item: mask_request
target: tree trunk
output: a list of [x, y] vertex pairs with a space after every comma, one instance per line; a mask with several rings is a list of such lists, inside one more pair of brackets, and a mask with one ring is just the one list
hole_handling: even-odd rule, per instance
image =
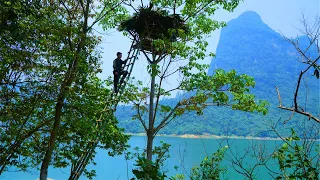
[[89, 2], [91, 1], [87, 1], [87, 5], [85, 15], [84, 14], [83, 34], [81, 35], [81, 39], [78, 45], [76, 53], [75, 58], [71, 64], [69, 64], [69, 67], [64, 79], [64, 80], [61, 86], [60, 92], [58, 96], [56, 107], [55, 115], [55, 119], [53, 127], [53, 129], [51, 132], [47, 151], [46, 152], [44, 159], [43, 159], [40, 171], [40, 180], [46, 180], [47, 178], [48, 173], [48, 169], [51, 159], [53, 151], [57, 137], [62, 115], [63, 102], [64, 100], [69, 87], [72, 83], [75, 77], [77, 71], [79, 60], [79, 56], [81, 53], [85, 45], [85, 41], [87, 36], [87, 24], [88, 16]]
[[150, 94], [149, 111], [149, 127], [147, 133], [148, 140], [147, 141], [147, 159], [151, 161], [152, 161], [152, 152], [154, 128], [154, 123], [155, 119], [154, 114], [154, 105], [155, 87], [155, 76], [152, 71], [151, 76], [151, 85]]
[[61, 120], [62, 110], [63, 105], [63, 101], [65, 97], [64, 93], [65, 89], [65, 83], [62, 84], [64, 84], [61, 89], [61, 91], [58, 98], [58, 102], [56, 104], [55, 119], [53, 127], [53, 129], [51, 132], [49, 141], [48, 148], [45, 154], [45, 156], [42, 163], [40, 173], [40, 180], [47, 180], [48, 170], [48, 169], [51, 159], [54, 147], [58, 132]]
[[[54, 123], [52, 131], [50, 133], [50, 138], [48, 144], [48, 149], [47, 149], [43, 160], [42, 163], [40, 171], [40, 180], [45, 180], [47, 179], [48, 169], [51, 159], [58, 133], [60, 125], [64, 100], [69, 87], [73, 81], [75, 76], [75, 73], [77, 69], [78, 65], [78, 56], [76, 56], [72, 63], [69, 66], [67, 73], [65, 75], [64, 81], [62, 82], [55, 109]], [[77, 51], [77, 55], [80, 54], [81, 50], [83, 46], [84, 39], [83, 38], [80, 42], [80, 46], [79, 46]]]
[[151, 132], [148, 131], [147, 134], [147, 159], [151, 161], [152, 161], [152, 156], [153, 142], [153, 131]]
[[[40, 180], [47, 180], [48, 170], [52, 155], [55, 145], [55, 141], [56, 141], [60, 125], [62, 113], [62, 110], [64, 102], [65, 97], [69, 87], [73, 81], [78, 64], [78, 58], [77, 56], [69, 66], [68, 71], [66, 72], [64, 80], [61, 85], [60, 91], [58, 95], [57, 102], [55, 107], [55, 111], [54, 122], [52, 130], [50, 133], [50, 136], [47, 149], [43, 160], [42, 163], [40, 171]], [[78, 49], [77, 53], [79, 54], [80, 50]]]

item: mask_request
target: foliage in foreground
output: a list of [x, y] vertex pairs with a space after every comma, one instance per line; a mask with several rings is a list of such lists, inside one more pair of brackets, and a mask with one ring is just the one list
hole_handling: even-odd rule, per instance
[[[120, 1], [87, 1], [83, 0], [77, 1], [13, 1], [5, 0], [0, 2], [0, 10], [1, 14], [0, 23], [0, 124], [0, 175], [11, 167], [24, 171], [41, 166], [41, 179], [46, 179], [48, 167], [49, 165], [57, 168], [70, 166], [85, 150], [86, 144], [92, 140], [96, 133], [95, 121], [106, 105], [106, 98], [111, 95], [112, 91], [105, 87], [113, 83], [103, 81], [97, 77], [101, 64], [100, 48], [101, 38], [94, 33], [93, 27], [104, 16], [104, 22], [109, 28], [114, 27], [117, 20], [124, 10], [117, 5], [110, 14], [109, 7], [116, 5]], [[103, 120], [108, 121], [101, 130], [102, 134], [100, 148], [110, 150], [110, 155], [121, 153], [126, 147], [127, 136], [122, 134], [123, 130], [117, 127], [117, 120], [113, 117], [103, 116]]]
[[226, 167], [221, 167], [221, 163], [228, 148], [227, 146], [224, 147], [219, 149], [210, 157], [205, 157], [203, 161], [201, 162], [199, 166], [194, 166], [191, 170], [190, 180], [208, 179], [212, 180], [216, 180], [220, 179], [221, 175], [227, 172], [227, 171]]
[[[319, 175], [320, 165], [319, 159], [316, 158], [320, 153], [319, 148], [319, 144], [315, 145], [315, 149], [311, 149], [310, 153], [310, 147], [306, 146], [308, 140], [303, 143], [300, 138], [296, 135], [296, 133], [292, 128], [292, 134], [290, 137], [283, 139], [284, 143], [274, 153], [272, 157], [277, 160], [278, 164], [281, 174], [274, 177], [277, 179], [307, 179], [314, 180], [318, 179]], [[316, 153], [316, 155], [312, 157], [312, 153]]]
[[163, 163], [166, 159], [170, 157], [169, 155], [169, 151], [170, 145], [166, 143], [161, 142], [161, 146], [155, 146], [152, 152], [155, 157], [155, 161], [149, 161], [146, 157], [146, 151], [144, 151], [141, 154], [137, 151], [140, 149], [136, 148], [137, 152], [128, 156], [131, 159], [136, 158], [136, 162], [135, 167], [136, 165], [137, 169], [133, 169], [132, 171], [136, 178], [132, 178], [131, 180], [151, 180], [149, 179], [158, 180], [164, 180], [164, 178], [169, 177], [164, 173], [166, 172], [161, 172], [161, 168], [163, 167]]
[[[282, 139], [283, 143], [282, 145], [271, 151], [275, 151], [269, 155], [271, 156], [265, 158], [275, 160], [268, 164], [257, 164], [258, 166], [267, 167], [266, 169], [270, 175], [275, 179], [307, 179], [314, 180], [318, 179], [320, 167], [319, 164], [319, 145], [314, 146], [308, 143], [308, 140], [302, 140], [296, 135], [294, 130], [292, 130], [292, 136]], [[165, 160], [170, 157], [169, 152], [170, 145], [162, 142], [162, 145], [154, 148], [153, 152], [156, 157], [155, 161], [150, 161], [145, 158], [145, 151], [142, 154], [136, 153], [130, 158], [137, 158], [135, 166], [138, 168], [131, 171], [136, 176], [130, 180], [162, 180], [166, 179], [173, 180], [184, 180], [188, 179], [193, 180], [216, 180], [223, 179], [223, 175], [228, 174], [228, 170], [232, 170], [226, 167], [221, 165], [224, 161], [228, 163], [229, 160], [225, 158], [225, 155], [229, 153], [229, 147], [225, 146], [219, 149], [209, 157], [205, 157], [200, 164], [192, 167], [190, 174], [188, 174], [188, 178], [183, 174], [179, 174], [169, 177], [166, 171], [163, 170]], [[251, 158], [244, 161], [239, 159], [239, 161], [241, 168], [250, 168], [250, 165], [245, 162]], [[253, 172], [249, 177], [243, 174], [246, 178], [253, 179], [257, 179]], [[179, 167], [175, 167], [176, 170]]]

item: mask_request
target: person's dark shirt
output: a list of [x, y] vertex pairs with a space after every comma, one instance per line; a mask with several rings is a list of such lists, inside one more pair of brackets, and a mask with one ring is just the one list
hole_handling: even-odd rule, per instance
[[123, 64], [127, 63], [125, 62], [127, 61], [123, 61], [120, 59], [116, 58], [113, 62], [113, 68], [115, 72], [120, 72], [123, 68]]

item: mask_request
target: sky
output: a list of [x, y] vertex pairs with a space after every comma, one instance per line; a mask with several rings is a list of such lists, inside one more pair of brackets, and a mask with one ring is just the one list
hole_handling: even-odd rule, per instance
[[[306, 18], [312, 20], [317, 16], [319, 16], [320, 0], [245, 0], [231, 13], [224, 11], [218, 11], [213, 17], [215, 20], [228, 22], [229, 21], [236, 18], [244, 12], [247, 11], [254, 11], [259, 14], [263, 22], [267, 24], [271, 28], [276, 31], [279, 32], [288, 37], [295, 37], [300, 35], [299, 28], [301, 28], [300, 20], [303, 12]], [[97, 31], [104, 33], [103, 37], [103, 41], [101, 45], [103, 53], [102, 54], [102, 62], [103, 60], [102, 68], [103, 72], [99, 76], [100, 78], [105, 79], [112, 74], [112, 62], [116, 57], [116, 53], [119, 51], [123, 53], [123, 58], [125, 58], [130, 47], [131, 43], [130, 39], [124, 36], [115, 29], [104, 32], [98, 28]], [[147, 64], [141, 52], [140, 58], [136, 63], [131, 76], [142, 81], [147, 85], [149, 81], [148, 75], [146, 70]], [[209, 45], [207, 49], [208, 52], [215, 52], [217, 45], [218, 45], [221, 29], [212, 33], [210, 38], [208, 39]], [[176, 83], [172, 81], [174, 83], [167, 82], [166, 87], [174, 86]], [[210, 64], [211, 58], [206, 58], [203, 63]]]

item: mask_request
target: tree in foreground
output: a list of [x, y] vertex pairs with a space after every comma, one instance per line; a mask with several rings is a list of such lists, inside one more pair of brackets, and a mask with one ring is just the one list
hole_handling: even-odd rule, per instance
[[[100, 81], [97, 76], [101, 62], [100, 50], [98, 46], [101, 41], [93, 32], [94, 27], [102, 18], [109, 28], [115, 27], [115, 22], [122, 18], [125, 11], [120, 5], [121, 1], [93, 1], [87, 0], [69, 1], [0, 1], [1, 16], [0, 43], [0, 158], [0, 175], [12, 166], [24, 171], [41, 165], [40, 174], [40, 180], [47, 179], [49, 165], [56, 167], [68, 167], [84, 150], [84, 144], [92, 139], [91, 137], [95, 134], [95, 118], [101, 114], [106, 103], [106, 97], [111, 95], [111, 91], [105, 88], [108, 82]], [[102, 130], [104, 132], [100, 142], [101, 148], [114, 150], [113, 154], [121, 153], [124, 149], [128, 137], [122, 134], [122, 130], [116, 127], [117, 120], [104, 116], [103, 120], [110, 120]]]
[[[147, 136], [147, 140], [146, 157], [148, 161], [152, 161], [153, 140], [157, 133], [174, 119], [188, 111], [196, 112], [198, 115], [202, 114], [202, 110], [208, 106], [227, 106], [235, 110], [266, 113], [266, 102], [262, 101], [256, 101], [254, 95], [250, 93], [249, 89], [255, 85], [253, 78], [243, 74], [239, 76], [234, 70], [227, 72], [221, 69], [217, 70], [213, 76], [208, 76], [206, 72], [208, 65], [204, 65], [199, 62], [206, 57], [206, 48], [208, 44], [206, 37], [215, 30], [226, 25], [224, 22], [219, 22], [212, 19], [213, 16], [217, 9], [221, 8], [230, 12], [234, 10], [238, 4], [240, 0], [220, 1], [194, 1], [152, 0], [149, 6], [135, 7], [135, 3], [127, 3], [127, 5], [135, 10], [135, 13], [128, 19], [120, 24], [119, 30], [124, 31], [137, 40], [136, 47], [140, 48], [148, 63], [147, 69], [149, 73], [150, 83], [150, 87], [140, 87], [132, 92], [138, 95], [133, 101], [137, 114], [133, 117], [140, 121], [144, 129]], [[181, 91], [186, 92], [184, 97], [170, 104], [162, 103], [162, 99], [170, 96], [173, 91]], [[172, 82], [176, 81], [177, 86], [170, 89], [164, 87], [165, 82]]]

